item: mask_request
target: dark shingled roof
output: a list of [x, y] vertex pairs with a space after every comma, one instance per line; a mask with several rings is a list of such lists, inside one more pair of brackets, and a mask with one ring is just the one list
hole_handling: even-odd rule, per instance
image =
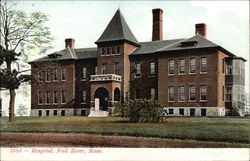
[[124, 18], [119, 9], [117, 11], [102, 34], [98, 40], [97, 39], [96, 43], [105, 42], [121, 40], [126, 40], [133, 43], [134, 44], [139, 45], [139, 43], [131, 31]]
[[175, 39], [171, 40], [167, 40], [157, 41], [141, 42], [140, 43], [141, 46], [136, 49], [131, 55], [147, 54], [150, 54], [155, 52], [159, 49], [160, 49], [169, 45], [177, 42], [181, 40], [184, 40], [182, 39]]
[[49, 55], [43, 57], [29, 62], [30, 63], [46, 61], [57, 60], [69, 60], [84, 59], [97, 58], [97, 48], [82, 48], [74, 49], [70, 48], [66, 48], [60, 51], [56, 52], [55, 52], [51, 54], [47, 54]]

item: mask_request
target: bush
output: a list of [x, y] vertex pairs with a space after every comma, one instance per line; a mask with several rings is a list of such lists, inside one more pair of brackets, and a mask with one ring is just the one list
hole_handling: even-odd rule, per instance
[[240, 116], [239, 110], [237, 108], [233, 107], [230, 111], [229, 116]]
[[125, 103], [121, 104], [116, 104], [115, 106], [114, 115], [119, 116], [123, 118], [128, 118], [130, 122], [160, 122], [164, 121], [164, 112], [163, 107], [158, 101], [150, 99], [134, 99], [136, 100], [131, 100]]

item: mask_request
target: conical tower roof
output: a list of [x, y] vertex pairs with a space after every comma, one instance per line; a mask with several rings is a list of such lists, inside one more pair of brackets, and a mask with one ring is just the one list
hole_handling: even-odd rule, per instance
[[98, 40], [95, 42], [98, 43], [104, 42], [117, 41], [122, 40], [127, 41], [134, 44], [135, 45], [139, 45], [139, 43], [131, 31], [124, 18], [121, 13], [119, 9], [117, 11], [102, 34]]

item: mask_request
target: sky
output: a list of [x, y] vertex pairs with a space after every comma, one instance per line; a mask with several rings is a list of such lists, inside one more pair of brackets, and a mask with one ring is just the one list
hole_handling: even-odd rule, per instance
[[[136, 38], [139, 42], [147, 41], [151, 41], [152, 31], [152, 8], [161, 8], [163, 11], [163, 39], [189, 38], [195, 35], [195, 23], [207, 23], [207, 38], [238, 56], [240, 56], [246, 59], [246, 90], [249, 94], [249, 1], [18, 1], [17, 9], [29, 13], [36, 11], [40, 11], [50, 16], [49, 20], [46, 24], [50, 29], [52, 36], [55, 38], [52, 44], [54, 48], [47, 53], [63, 49], [65, 46], [64, 42], [65, 38], [74, 38], [76, 42], [75, 48], [96, 47], [95, 41], [99, 38], [118, 8], [120, 9], [125, 19]], [[19, 90], [17, 95], [16, 106], [22, 104], [30, 108], [30, 87]], [[2, 94], [3, 98], [3, 109], [5, 114], [7, 114], [8, 104], [8, 94]], [[35, 50], [29, 55], [29, 60], [33, 60], [41, 56]], [[23, 95], [24, 89], [29, 94]]]

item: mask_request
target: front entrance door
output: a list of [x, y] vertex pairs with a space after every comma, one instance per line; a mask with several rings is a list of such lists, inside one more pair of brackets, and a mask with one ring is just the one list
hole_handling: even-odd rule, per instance
[[105, 111], [109, 110], [108, 109], [108, 106], [109, 94], [107, 90], [108, 89], [106, 89], [102, 87], [98, 88], [95, 92], [94, 98], [95, 96], [95, 98], [99, 98], [100, 102], [100, 110]]

